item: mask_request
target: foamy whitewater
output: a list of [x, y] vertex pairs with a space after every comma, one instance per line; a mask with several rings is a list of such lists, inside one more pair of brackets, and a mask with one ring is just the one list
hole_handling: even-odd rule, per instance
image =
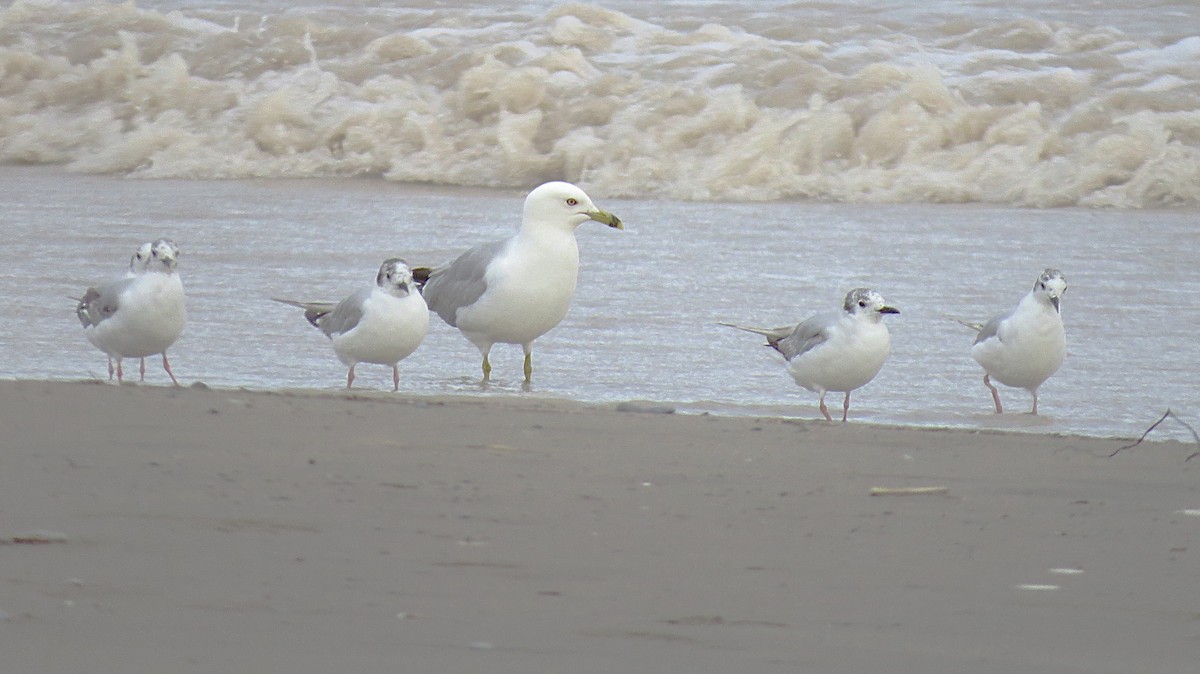
[[1015, 205], [1141, 208], [1200, 204], [1200, 4], [1188, 2], [1047, 3], [1033, 0], [786, 2], [418, 2], [256, 0], [112, 3], [27, 0], [0, 11], [0, 163], [64, 163], [73, 171], [164, 178], [381, 176], [389, 180], [522, 189], [551, 178], [586, 183], [594, 195], [702, 200], [767, 200], [797, 198], [854, 202], [980, 202]]
[[[597, 402], [649, 399], [687, 411], [817, 418], [816, 396], [799, 388], [755, 337], [717, 326], [718, 321], [780, 326], [837, 306], [851, 287], [872, 286], [903, 313], [891, 317], [893, 355], [876, 380], [853, 395], [852, 421], [1136, 437], [1167, 408], [1200, 423], [1200, 341], [1195, 338], [1200, 306], [1200, 2], [799, 2], [411, 3], [257, 0], [115, 4], [34, 0], [0, 8], [0, 264], [0, 378], [106, 379], [106, 358], [85, 341], [69, 298], [124, 271], [138, 243], [167, 235], [180, 244], [190, 323], [170, 356], [179, 379], [222, 387], [338, 389], [346, 375], [323, 336], [271, 295], [337, 300], [369, 284], [387, 256], [430, 265], [516, 229], [525, 192], [549, 178], [574, 181], [627, 224], [625, 233], [586, 224], [579, 229], [582, 264], [577, 297], [566, 319], [535, 345], [533, 395]], [[1067, 362], [1041, 389], [1040, 418], [1029, 417], [1026, 392], [1003, 389], [1007, 414], [997, 417], [970, 351], [973, 334], [950, 319], [981, 321], [1014, 305], [1046, 266], [1066, 273]], [[480, 391], [478, 351], [436, 317], [424, 345], [401, 365], [401, 393], [521, 396], [521, 349], [496, 346], [492, 388]], [[382, 391], [392, 387], [389, 369], [361, 366], [355, 386]], [[1170, 422], [1155, 437], [1192, 438]], [[147, 380], [162, 385], [167, 379], [152, 358]]]

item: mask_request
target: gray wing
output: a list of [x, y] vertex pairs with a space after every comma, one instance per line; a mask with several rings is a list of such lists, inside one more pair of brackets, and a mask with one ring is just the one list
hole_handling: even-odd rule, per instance
[[996, 316], [990, 320], [981, 327], [973, 344], [978, 344], [993, 337], [998, 337], [998, 329], [1000, 324], [1011, 317], [1016, 310], [1015, 308], [1006, 313]]
[[119, 307], [120, 295], [131, 285], [135, 282], [136, 278], [126, 278], [107, 283], [97, 287], [88, 288], [83, 297], [79, 299], [76, 310], [77, 317], [85, 328], [96, 326], [116, 313]]
[[835, 311], [816, 315], [809, 318], [797, 325], [791, 334], [779, 341], [775, 347], [789, 361], [811, 350], [828, 339], [828, 329], [840, 319], [844, 312]]
[[470, 249], [451, 262], [432, 270], [423, 288], [422, 293], [430, 309], [434, 310], [448, 325], [455, 326], [458, 309], [472, 304], [480, 298], [487, 289], [485, 276], [488, 265], [508, 246], [510, 239], [483, 244]]
[[363, 315], [363, 305], [373, 292], [374, 288], [365, 288], [340, 301], [333, 310], [320, 316], [316, 317], [316, 324], [326, 336], [331, 338], [335, 335], [345, 333], [357, 326]]

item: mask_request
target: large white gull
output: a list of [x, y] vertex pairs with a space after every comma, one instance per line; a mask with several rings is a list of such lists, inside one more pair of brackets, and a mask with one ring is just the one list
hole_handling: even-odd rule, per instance
[[579, 252], [574, 232], [579, 225], [590, 220], [618, 229], [624, 229], [620, 218], [596, 207], [586, 193], [575, 185], [557, 181], [543, 184], [529, 193], [524, 203], [522, 224], [518, 232], [508, 239], [482, 244], [467, 251], [452, 261], [437, 267], [413, 269], [430, 309], [450, 325], [457, 328], [481, 353], [484, 382], [490, 378], [489, 352], [495, 343], [521, 344], [524, 352], [524, 372], [526, 385], [532, 380], [532, 348], [535, 340], [556, 326], [566, 316], [576, 288], [579, 264]]

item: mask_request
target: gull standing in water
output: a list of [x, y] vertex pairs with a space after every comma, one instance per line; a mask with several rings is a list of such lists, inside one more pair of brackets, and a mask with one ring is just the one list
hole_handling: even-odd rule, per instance
[[424, 299], [414, 287], [412, 271], [404, 260], [391, 257], [382, 264], [377, 274], [375, 287], [363, 289], [337, 303], [329, 302], [304, 302], [279, 298], [273, 300], [304, 309], [306, 319], [329, 338], [338, 357], [348, 368], [346, 389], [351, 388], [355, 378], [355, 367], [360, 362], [392, 366], [394, 391], [398, 390], [399, 378], [398, 363], [413, 353], [424, 339], [429, 321], [428, 309]]
[[825, 403], [825, 391], [844, 392], [842, 422], [847, 420], [851, 392], [870, 382], [881, 369], [890, 352], [890, 333], [882, 320], [883, 314], [898, 314], [899, 310], [886, 305], [881, 295], [871, 289], [857, 288], [846, 294], [842, 310], [815, 315], [796, 325], [777, 328], [755, 328], [726, 323], [721, 324], [767, 337], [767, 344], [786, 358], [788, 371], [798, 385], [819, 394], [819, 409], [828, 421], [833, 421]]
[[[160, 239], [150, 244], [143, 244], [131, 260], [130, 273], [124, 278], [91, 288], [78, 301], [76, 313], [90, 342], [108, 355], [110, 381], [113, 373], [112, 360], [116, 361], [117, 382], [123, 382], [122, 359], [127, 358], [142, 358], [161, 353], [163, 366], [175, 386], [180, 386], [170, 367], [166, 351], [180, 336], [187, 320], [183, 286], [176, 270], [179, 248], [169, 239]], [[144, 380], [144, 359], [141, 370]]]
[[524, 203], [521, 229], [510, 238], [476, 246], [450, 262], [434, 268], [415, 268], [414, 274], [430, 309], [450, 325], [457, 328], [482, 354], [483, 381], [488, 381], [491, 371], [489, 352], [495, 343], [520, 344], [524, 351], [525, 384], [529, 384], [532, 377], [532, 348], [534, 340], [556, 326], [567, 314], [577, 283], [579, 254], [574, 232], [581, 223], [592, 220], [617, 229], [624, 229], [620, 218], [598, 208], [580, 188], [566, 182], [548, 182], [531, 191]]
[[1038, 414], [1038, 389], [1062, 364], [1066, 351], [1065, 330], [1060, 311], [1061, 298], [1067, 287], [1066, 279], [1059, 270], [1047, 267], [1036, 281], [1031, 291], [1009, 312], [995, 317], [981, 327], [970, 354], [985, 370], [984, 383], [991, 392], [997, 415], [1003, 411], [997, 388], [991, 382], [992, 378], [1007, 386], [1026, 389], [1031, 393], [1033, 401], [1031, 414]]

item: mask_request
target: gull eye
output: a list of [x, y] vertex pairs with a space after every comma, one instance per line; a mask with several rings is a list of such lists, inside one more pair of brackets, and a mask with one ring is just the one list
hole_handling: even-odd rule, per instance
[[567, 198], [566, 203], [569, 206], [573, 207], [577, 205], [578, 205], [578, 200], [574, 198]]
[[858, 305], [860, 307], [864, 308], [868, 305], [867, 304], [865, 300], [859, 300]]

